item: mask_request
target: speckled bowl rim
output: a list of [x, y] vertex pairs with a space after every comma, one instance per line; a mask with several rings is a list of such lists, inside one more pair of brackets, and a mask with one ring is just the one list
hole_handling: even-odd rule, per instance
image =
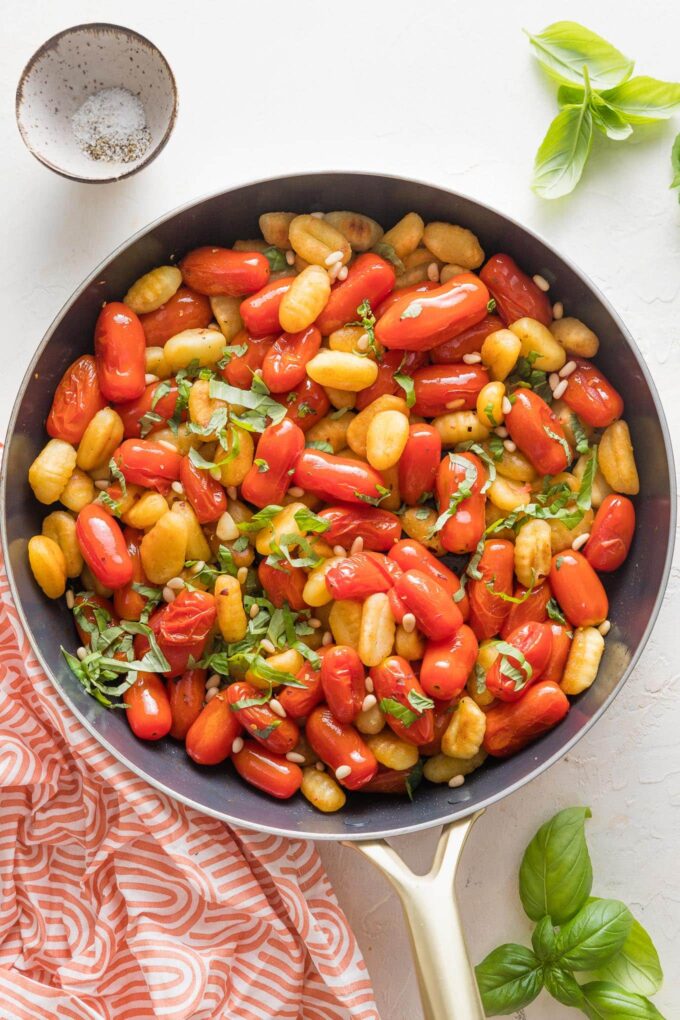
[[[91, 184], [109, 184], [131, 177], [149, 165], [165, 147], [173, 130], [177, 117], [179, 102], [177, 84], [171, 67], [167, 59], [158, 46], [136, 30], [112, 23], [98, 22], [90, 22], [72, 26], [57, 33], [44, 42], [29, 59], [22, 71], [18, 81], [15, 99], [15, 111], [17, 126], [26, 147], [36, 160], [62, 177], [82, 183]], [[66, 171], [38, 153], [32, 144], [21, 123], [20, 111], [23, 100], [23, 89], [27, 78], [40, 58], [60, 40], [83, 30], [110, 30], [133, 39], [157, 53], [169, 75], [173, 104], [166, 131], [158, 143], [147, 156], [129, 170], [109, 177], [97, 178], [84, 177]]]

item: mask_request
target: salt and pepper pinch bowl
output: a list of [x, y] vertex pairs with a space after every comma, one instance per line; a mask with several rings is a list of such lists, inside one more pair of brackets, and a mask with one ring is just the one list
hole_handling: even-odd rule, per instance
[[[66, 29], [46, 41], [29, 60], [20, 77], [16, 95], [16, 113], [19, 130], [30, 152], [47, 167], [65, 177], [85, 183], [102, 183], [120, 180], [137, 172], [152, 162], [168, 141], [176, 119], [178, 99], [175, 79], [166, 58], [151, 41], [131, 29], [107, 23], [90, 23]], [[116, 89], [107, 96], [122, 102], [123, 123], [133, 123], [140, 106], [132, 97], [137, 97], [144, 111], [147, 133], [135, 128], [134, 140], [127, 146], [98, 145], [91, 148], [94, 158], [83, 149], [82, 115], [80, 141], [74, 130], [73, 116], [91, 96], [101, 91]], [[125, 160], [118, 158], [124, 148]], [[125, 90], [132, 95], [127, 97], [120, 90]]]

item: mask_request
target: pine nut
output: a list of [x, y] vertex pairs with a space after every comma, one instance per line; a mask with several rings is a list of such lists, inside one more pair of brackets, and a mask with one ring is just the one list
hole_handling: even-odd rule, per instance
[[416, 618], [413, 613], [407, 612], [404, 616], [402, 620], [402, 626], [404, 630], [408, 633], [412, 633], [415, 629], [416, 625]]
[[105, 490], [110, 486], [110, 482], [107, 478], [102, 480], [97, 480], [94, 482], [95, 488], [101, 491]]
[[295, 253], [292, 249], [288, 249], [285, 254], [286, 261], [289, 266], [293, 266], [295, 262]]
[[309, 621], [309, 625], [314, 629], [319, 629], [323, 625], [321, 620], [312, 616]]
[[205, 703], [208, 704], [219, 692], [217, 687], [213, 687], [206, 690], [205, 699]]
[[274, 713], [281, 718], [286, 718], [286, 713], [285, 709], [278, 699], [272, 698], [269, 702], [269, 706]]
[[564, 314], [564, 308], [562, 302], [557, 301], [553, 306], [553, 319], [558, 320], [562, 318]]
[[356, 348], [358, 351], [365, 352], [369, 349], [369, 345], [370, 341], [367, 333], [363, 333], [358, 339], [356, 343]]
[[459, 787], [463, 785], [465, 781], [465, 777], [459, 774], [453, 777], [449, 780], [448, 785], [451, 788], [455, 788]]
[[237, 574], [237, 579], [239, 584], [243, 585], [246, 583], [248, 576], [248, 571], [246, 567], [239, 567]]
[[219, 674], [212, 674], [206, 682], [206, 689], [210, 689], [219, 687], [221, 682], [221, 678]]
[[542, 276], [539, 274], [533, 276], [533, 281], [536, 285], [541, 291], [546, 292], [550, 289], [550, 285], [548, 281]]
[[347, 557], [347, 551], [343, 546], [339, 545], [335, 545], [333, 548], [333, 555], [341, 557]]
[[517, 447], [515, 443], [509, 439], [505, 439], [503, 445], [506, 450], [511, 453], [516, 451]]
[[68, 609], [73, 609], [75, 603], [75, 599], [74, 592], [70, 589], [65, 592], [65, 598], [66, 604]]
[[512, 404], [507, 396], [503, 397], [502, 404], [502, 411], [504, 415], [510, 414], [512, 410]]
[[162, 595], [163, 599], [167, 604], [172, 603], [175, 599], [176, 595], [173, 589], [166, 585], [162, 591]]
[[362, 711], [367, 711], [374, 707], [377, 703], [377, 699], [374, 694], [370, 693], [366, 695], [362, 704]]
[[259, 614], [260, 608], [258, 604], [254, 604], [250, 607], [249, 614], [250, 618], [253, 619]]
[[261, 642], [261, 648], [268, 653], [272, 655], [276, 653], [276, 648], [274, 644], [270, 640], [265, 638]]
[[347, 279], [349, 271], [347, 266], [342, 266], [339, 270], [337, 274], [337, 279], [341, 282], [343, 282]]
[[304, 489], [298, 486], [293, 486], [288, 489], [289, 495], [295, 498], [299, 498], [305, 495]]
[[590, 537], [590, 533], [583, 533], [575, 538], [572, 543], [571, 547], [574, 551], [578, 551], [580, 549], [586, 544]]
[[549, 384], [551, 389], [554, 390], [558, 386], [560, 381], [560, 377], [557, 372], [552, 372], [549, 376]]
[[469, 365], [481, 363], [482, 359], [481, 354], [475, 352], [464, 354], [462, 359], [464, 363]]
[[428, 264], [427, 271], [427, 276], [429, 281], [435, 282], [439, 282], [439, 269], [436, 263], [435, 262]]
[[167, 587], [173, 590], [178, 591], [185, 587], [185, 582], [183, 578], [179, 576], [177, 576], [170, 579], [167, 583]]
[[341, 250], [337, 250], [330, 253], [325, 259], [325, 265], [329, 267], [334, 265], [336, 263], [342, 261], [343, 257], [343, 253]]
[[232, 754], [237, 754], [242, 750], [244, 745], [244, 741], [242, 737], [238, 736], [233, 741], [231, 750]]
[[367, 676], [365, 680], [365, 688], [368, 693], [374, 693], [374, 683], [371, 677]]
[[171, 490], [178, 495], [183, 496], [185, 491], [183, 486], [180, 481], [173, 481], [171, 485]]
[[286, 759], [291, 762], [298, 764], [304, 764], [306, 759], [304, 755], [294, 751], [286, 753]]
[[501, 438], [507, 438], [509, 434], [507, 429], [503, 426], [499, 426], [494, 429], [495, 434]]
[[86, 658], [88, 654], [87, 649], [83, 646], [79, 646], [76, 653], [78, 660], [82, 661]]
[[345, 779], [351, 775], [352, 770], [349, 765], [340, 765], [335, 771], [335, 775], [336, 779], [341, 780]]
[[321, 761], [317, 761], [315, 764], [315, 768], [319, 771], [321, 772], [325, 771], [325, 764]]
[[454, 411], [464, 406], [465, 402], [464, 398], [458, 398], [447, 402], [445, 406], [448, 411]]
[[602, 636], [606, 636], [609, 632], [611, 628], [611, 620], [606, 620], [598, 626], [598, 630]]
[[577, 366], [575, 361], [570, 360], [560, 369], [559, 374], [560, 378], [565, 379], [567, 378], [575, 371]]
[[566, 390], [567, 389], [568, 381], [567, 379], [562, 379], [558, 386], [553, 390], [553, 396], [556, 400], [561, 398]]
[[357, 536], [354, 540], [351, 547], [350, 551], [350, 555], [354, 555], [359, 553], [363, 551], [364, 545], [364, 540], [362, 536]]
[[327, 646], [333, 643], [333, 636], [330, 631], [326, 631], [323, 636], [322, 641], [322, 646]]
[[236, 540], [240, 534], [238, 527], [229, 511], [224, 511], [217, 522], [216, 531], [217, 537], [222, 541], [227, 542]]
[[159, 381], [159, 377], [152, 373], [145, 373], [145, 384], [150, 385], [154, 383]]

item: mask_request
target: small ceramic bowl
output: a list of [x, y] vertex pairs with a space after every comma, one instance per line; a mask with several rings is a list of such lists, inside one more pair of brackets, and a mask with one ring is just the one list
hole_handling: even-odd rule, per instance
[[[164, 147], [173, 129], [177, 111], [177, 90], [173, 74], [165, 57], [153, 43], [133, 30], [112, 24], [92, 23], [77, 26], [60, 32], [45, 42], [28, 62], [19, 81], [16, 97], [17, 122], [23, 139], [31, 153], [46, 166], [63, 176], [86, 183], [99, 183], [116, 181], [135, 173], [150, 163]], [[126, 159], [95, 158], [83, 149], [74, 131], [72, 117], [86, 100], [100, 90], [123, 87], [137, 97], [143, 106], [150, 139], [146, 147], [136, 146], [126, 153]], [[101, 145], [94, 152], [101, 153]]]

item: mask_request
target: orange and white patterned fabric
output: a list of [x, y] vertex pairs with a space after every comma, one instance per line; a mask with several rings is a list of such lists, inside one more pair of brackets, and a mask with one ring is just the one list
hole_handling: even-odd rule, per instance
[[19, 623], [0, 562], [0, 1020], [286, 1020], [379, 1020], [366, 967], [312, 843], [229, 829], [225, 824], [172, 801], [130, 773], [93, 739], [61, 701], [36, 660]]

